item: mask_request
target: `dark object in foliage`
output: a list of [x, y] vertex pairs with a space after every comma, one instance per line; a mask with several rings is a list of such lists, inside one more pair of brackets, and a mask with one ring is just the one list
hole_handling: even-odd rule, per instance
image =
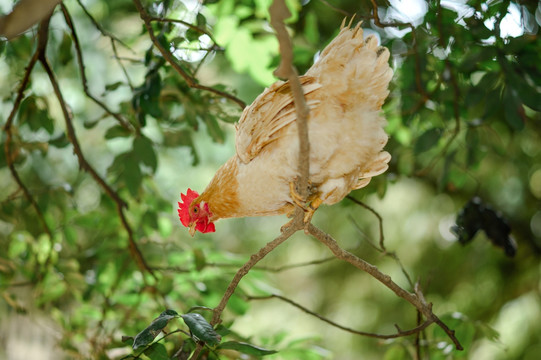
[[457, 236], [460, 243], [464, 245], [471, 241], [479, 230], [484, 230], [487, 236], [495, 246], [502, 247], [506, 255], [512, 257], [516, 254], [517, 246], [515, 241], [510, 235], [511, 229], [505, 218], [499, 213], [495, 211], [488, 205], [483, 203], [479, 197], [474, 197], [457, 213], [456, 225], [451, 227], [451, 231]]

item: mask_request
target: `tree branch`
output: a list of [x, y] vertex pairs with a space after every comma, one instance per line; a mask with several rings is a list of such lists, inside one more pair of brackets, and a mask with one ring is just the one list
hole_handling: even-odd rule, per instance
[[154, 45], [159, 51], [167, 62], [179, 73], [186, 82], [189, 87], [198, 89], [208, 91], [237, 103], [242, 110], [246, 105], [243, 101], [228, 93], [217, 89], [199, 84], [196, 80], [186, 73], [186, 72], [179, 64], [174, 56], [160, 43], [155, 34], [151, 23], [154, 18], [149, 15], [144, 8], [140, 0], [133, 0], [136, 7]]
[[6, 134], [6, 139], [4, 145], [4, 150], [6, 158], [6, 162], [12, 176], [19, 187], [22, 191], [25, 197], [30, 203], [34, 209], [43, 228], [47, 235], [52, 239], [52, 232], [46, 222], [43, 214], [36, 201], [20, 177], [14, 163], [16, 154], [12, 153], [12, 129], [14, 120], [24, 96], [24, 92], [29, 84], [31, 74], [41, 52], [45, 49], [47, 42], [49, 20], [49, 16], [40, 23], [38, 30], [37, 48], [27, 66], [23, 78], [21, 82], [11, 111], [3, 128]]
[[150, 17], [148, 21], [164, 22], [180, 24], [198, 32], [205, 35], [209, 36], [209, 37], [214, 44], [218, 44], [217, 43], [214, 37], [210, 32], [205, 29], [203, 29], [188, 22], [178, 19], [163, 18], [155, 17]]
[[46, 57], [45, 48], [44, 46], [38, 54], [38, 58], [48, 76], [54, 92], [58, 100], [65, 120], [67, 136], [73, 146], [73, 150], [78, 160], [81, 169], [89, 173], [96, 182], [117, 205], [117, 211], [123, 226], [128, 233], [129, 247], [130, 253], [139, 268], [143, 272], [148, 271], [154, 278], [155, 275], [150, 267], [148, 266], [136, 244], [133, 235], [133, 231], [128, 223], [123, 210], [128, 206], [113, 189], [108, 185], [88, 162], [84, 156], [76, 135], [72, 120], [72, 114], [66, 103], [54, 73], [51, 68]]
[[376, 266], [372, 265], [340, 247], [336, 241], [329, 235], [325, 233], [310, 223], [307, 228], [307, 231], [328, 247], [335, 256], [340, 259], [348, 262], [359, 269], [365, 271], [391, 290], [398, 296], [406, 300], [418, 309], [425, 317], [427, 321], [434, 322], [438, 324], [446, 333], [453, 342], [457, 350], [464, 350], [456, 337], [454, 330], [449, 329], [432, 311], [432, 304], [426, 302], [419, 286], [415, 286], [415, 293], [411, 293], [403, 289], [391, 279], [391, 277], [379, 271]]
[[247, 300], [265, 300], [275, 298], [279, 299], [322, 321], [327, 323], [332, 326], [353, 334], [369, 337], [383, 339], [389, 339], [408, 336], [417, 334], [429, 326], [434, 321], [427, 320], [416, 327], [408, 330], [402, 330], [396, 325], [397, 332], [394, 334], [380, 334], [356, 330], [339, 324], [316, 313], [297, 303], [292, 300], [280, 295], [274, 294], [266, 296], [247, 296]]
[[402, 264], [402, 263], [396, 253], [387, 250], [384, 245], [383, 219], [379, 213], [371, 207], [364, 203], [356, 199], [350, 195], [345, 196], [354, 203], [363, 207], [372, 213], [378, 219], [379, 229], [379, 243], [380, 247], [379, 248], [369, 240], [367, 236], [363, 234], [360, 228], [356, 222], [352, 218], [351, 220], [354, 225], [360, 233], [367, 237], [368, 242], [378, 251], [382, 253], [383, 255], [391, 257], [398, 265], [411, 287], [414, 287], [414, 284], [410, 276]]
[[103, 102], [90, 93], [87, 83], [87, 78], [85, 72], [85, 68], [83, 56], [82, 52], [76, 31], [73, 21], [67, 9], [63, 3], [60, 4], [66, 23], [70, 30], [77, 56], [79, 71], [81, 75], [81, 81], [83, 86], [83, 90], [85, 94], [99, 106], [108, 114], [115, 118], [120, 124], [124, 128], [128, 130], [133, 130], [133, 126], [120, 114], [116, 113], [109, 109], [107, 105]]
[[80, 0], [77, 1], [79, 5], [90, 20], [93, 24], [103, 36], [109, 37], [114, 55], [119, 65], [122, 70], [130, 88], [133, 92], [134, 89], [127, 71], [122, 63], [122, 59], [118, 54], [116, 46], [117, 42], [133, 53], [135, 52], [125, 43], [114, 35], [109, 32], [102, 27], [94, 18]]

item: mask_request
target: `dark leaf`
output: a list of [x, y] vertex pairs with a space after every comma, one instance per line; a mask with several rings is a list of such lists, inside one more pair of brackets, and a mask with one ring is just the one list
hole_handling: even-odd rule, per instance
[[155, 343], [143, 352], [147, 356], [152, 360], [170, 360], [170, 358], [164, 345], [160, 343]]
[[105, 90], [108, 91], [113, 91], [120, 87], [120, 86], [124, 85], [124, 83], [120, 81], [118, 81], [116, 82], [111, 84], [107, 84], [105, 87]]
[[206, 26], [207, 22], [205, 17], [202, 13], [198, 13], [196, 17], [196, 22], [198, 27], [204, 29]]
[[522, 118], [519, 112], [522, 108], [522, 105], [516, 91], [508, 86], [504, 89], [503, 100], [505, 113], [505, 117], [506, 121], [512, 129], [517, 130], [522, 130], [524, 127], [524, 123]]
[[195, 29], [190, 28], [188, 29], [187, 30], [185, 36], [188, 41], [197, 41], [202, 34], [200, 31]]
[[201, 271], [206, 265], [206, 258], [203, 251], [201, 249], [197, 248], [193, 250], [194, 261], [196, 268], [197, 271]]
[[142, 180], [142, 176], [138, 161], [131, 156], [127, 156], [124, 165], [124, 170], [121, 175], [121, 179], [122, 178], [127, 188], [134, 197], [138, 195], [138, 192], [141, 185]]
[[427, 151], [436, 145], [441, 137], [442, 132], [441, 128], [432, 128], [423, 133], [416, 141], [414, 147], [414, 152], [417, 154]]
[[217, 121], [215, 116], [209, 113], [208, 113], [204, 115], [204, 119], [209, 134], [212, 138], [215, 141], [222, 144], [225, 138], [225, 135], [222, 129]]
[[240, 342], [233, 341], [229, 341], [223, 343], [218, 346], [218, 349], [224, 349], [235, 350], [242, 353], [249, 355], [256, 356], [262, 356], [269, 355], [277, 353], [278, 351], [265, 349], [251, 344]]
[[475, 166], [479, 164], [482, 154], [479, 144], [479, 133], [475, 128], [469, 127], [466, 133], [466, 145], [467, 149], [466, 156], [466, 166], [469, 167]]
[[60, 135], [50, 140], [49, 139], [49, 144], [58, 148], [63, 148], [70, 144], [70, 143], [65, 133], [61, 133]]
[[193, 336], [211, 346], [217, 345], [221, 340], [221, 336], [217, 334], [211, 325], [205, 320], [203, 316], [197, 313], [188, 313], [181, 316], [188, 327]]
[[72, 59], [73, 58], [71, 50], [72, 44], [72, 40], [68, 33], [64, 31], [63, 37], [58, 49], [58, 54], [57, 54], [59, 62], [63, 65], [65, 65], [69, 63]]
[[155, 212], [151, 211], [146, 211], [141, 220], [142, 224], [149, 227], [150, 228], [156, 230], [158, 229], [158, 222], [157, 215]]
[[449, 178], [450, 176], [450, 169], [455, 157], [456, 153], [456, 151], [455, 151], [448, 153], [445, 157], [445, 159], [440, 177], [439, 185], [439, 189], [441, 192], [450, 180]]
[[154, 173], [157, 167], [157, 158], [151, 140], [146, 137], [141, 135], [134, 139], [133, 148], [136, 157], [145, 165], [151, 168]]
[[115, 125], [107, 130], [105, 134], [105, 139], [110, 139], [120, 137], [127, 137], [131, 135], [131, 132], [127, 129], [119, 125]]

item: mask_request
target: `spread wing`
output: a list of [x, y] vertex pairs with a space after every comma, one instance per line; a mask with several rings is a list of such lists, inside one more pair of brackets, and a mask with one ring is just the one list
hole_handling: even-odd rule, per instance
[[[256, 98], [252, 104], [244, 110], [236, 127], [236, 149], [238, 157], [245, 163], [250, 162], [268, 144], [278, 139], [279, 131], [296, 120], [296, 115], [294, 103], [289, 83], [280, 81], [275, 83]], [[314, 77], [302, 76], [299, 78], [303, 88], [307, 104], [312, 111], [317, 106], [320, 101], [314, 98], [321, 86]]]

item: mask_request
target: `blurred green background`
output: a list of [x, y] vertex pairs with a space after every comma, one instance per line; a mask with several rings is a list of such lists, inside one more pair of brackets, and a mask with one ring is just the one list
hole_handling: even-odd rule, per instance
[[[228, 93], [249, 104], [265, 87], [276, 81], [272, 74], [279, 61], [278, 44], [268, 21], [269, 0], [239, 1], [142, 1], [145, 11], [153, 17], [154, 44], [133, 1], [68, 0], [52, 14], [45, 54], [73, 117], [65, 119], [46, 72], [39, 62], [28, 72], [27, 67], [37, 47], [37, 27], [8, 42], [0, 39], [0, 146], [0, 359], [79, 359], [133, 358], [130, 343], [121, 341], [123, 335], [135, 336], [166, 308], [185, 314], [194, 306], [216, 307], [235, 271], [263, 245], [278, 235], [286, 217], [233, 219], [218, 222], [216, 233], [190, 236], [176, 216], [176, 203], [188, 187], [201, 192], [218, 167], [234, 153], [234, 125], [242, 108], [216, 91]], [[344, 326], [361, 331], [388, 334], [417, 326], [417, 310], [366, 274], [332, 257], [326, 246], [300, 232], [276, 249], [245, 277], [223, 313], [222, 341], [238, 341], [277, 351], [267, 359], [537, 359], [541, 349], [541, 38], [541, 5], [536, 1], [393, 0], [389, 1], [292, 0], [287, 2], [293, 15], [287, 24], [294, 43], [295, 64], [303, 74], [320, 51], [338, 32], [343, 18], [356, 14], [366, 34], [374, 34], [391, 52], [391, 64], [395, 71], [388, 100], [384, 106], [390, 140], [386, 148], [393, 157], [388, 171], [351, 196], [370, 205], [381, 216], [386, 248], [395, 253], [414, 283], [418, 281], [437, 315], [455, 331], [465, 350], [457, 352], [447, 336], [434, 324], [416, 336], [385, 340], [363, 337], [335, 328], [279, 299], [252, 300], [247, 297], [278, 294]], [[407, 290], [413, 291], [398, 262], [373, 248], [380, 238], [378, 218], [346, 198], [340, 205], [318, 209], [313, 223], [336, 238], [342, 247], [373, 264]], [[509, 224], [519, 249], [511, 259], [481, 231], [472, 242], [462, 247], [450, 231], [461, 208], [475, 195], [493, 207]], [[139, 356], [146, 359], [187, 358], [195, 343], [186, 334], [174, 332]], [[262, 353], [245, 351], [206, 349], [202, 358], [258, 358]], [[215, 90], [193, 89], [156, 48], [159, 42], [189, 79]], [[85, 160], [96, 172], [82, 171], [65, 124], [71, 124]], [[188, 329], [181, 320], [171, 320], [166, 330]], [[31, 76], [19, 106], [20, 85], [27, 73]], [[148, 268], [137, 264], [133, 243], [139, 248]], [[0, 13], [11, 12], [13, 1], [1, 0]], [[82, 78], [79, 48], [87, 78]], [[210, 311], [197, 310], [209, 320]], [[68, 24], [71, 17], [77, 38]]]

